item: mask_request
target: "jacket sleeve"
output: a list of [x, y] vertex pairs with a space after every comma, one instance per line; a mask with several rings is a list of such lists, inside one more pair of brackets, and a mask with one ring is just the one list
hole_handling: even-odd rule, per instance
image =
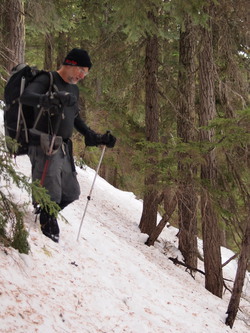
[[35, 107], [39, 107], [40, 105], [39, 104], [41, 95], [43, 95], [47, 92], [49, 88], [50, 82], [49, 76], [46, 74], [41, 74], [35, 78], [33, 82], [29, 84], [27, 88], [26, 87], [24, 91], [20, 98], [21, 103]]
[[102, 136], [94, 131], [88, 127], [78, 113], [78, 114], [75, 119], [74, 124], [75, 127], [78, 132], [85, 136], [85, 142], [86, 146], [96, 146], [99, 144], [101, 144], [101, 138]]

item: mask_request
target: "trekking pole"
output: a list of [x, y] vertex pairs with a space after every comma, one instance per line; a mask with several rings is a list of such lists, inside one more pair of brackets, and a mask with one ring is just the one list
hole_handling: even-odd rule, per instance
[[87, 195], [87, 200], [84, 211], [81, 221], [78, 233], [77, 240], [78, 242], [80, 234], [84, 218], [86, 214], [87, 209], [89, 201], [90, 201], [92, 192], [94, 187], [95, 181], [97, 177], [102, 161], [105, 151], [106, 147], [104, 144], [102, 151], [100, 159], [95, 173], [94, 180], [93, 180], [91, 188], [88, 197]]

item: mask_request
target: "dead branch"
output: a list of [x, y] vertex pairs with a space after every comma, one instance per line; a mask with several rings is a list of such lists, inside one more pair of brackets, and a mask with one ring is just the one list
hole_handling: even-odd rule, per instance
[[224, 263], [223, 262], [222, 267], [225, 267], [227, 264], [238, 256], [238, 253], [235, 254]]
[[[169, 257], [168, 259], [172, 261], [175, 265], [180, 265], [186, 267], [186, 269], [189, 269], [192, 273], [193, 271], [201, 273], [202, 275], [206, 275], [204, 274], [206, 273], [201, 270], [190, 266], [180, 261], [176, 258]], [[225, 281], [232, 282], [234, 281], [224, 278], [222, 279]], [[191, 275], [193, 278], [192, 274]], [[229, 290], [228, 287], [227, 289]]]

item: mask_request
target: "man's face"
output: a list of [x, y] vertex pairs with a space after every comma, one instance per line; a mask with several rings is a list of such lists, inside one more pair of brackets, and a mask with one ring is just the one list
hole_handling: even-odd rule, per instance
[[77, 84], [80, 80], [84, 79], [85, 76], [88, 75], [89, 71], [89, 69], [88, 67], [72, 66], [67, 66], [67, 77], [68, 83], [73, 84]]

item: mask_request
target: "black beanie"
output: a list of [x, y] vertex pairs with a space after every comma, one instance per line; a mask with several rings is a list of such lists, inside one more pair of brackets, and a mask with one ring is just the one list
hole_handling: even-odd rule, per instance
[[92, 65], [90, 58], [86, 50], [75, 48], [71, 50], [66, 57], [63, 63], [63, 65], [69, 65], [74, 66], [87, 67], [90, 69]]

